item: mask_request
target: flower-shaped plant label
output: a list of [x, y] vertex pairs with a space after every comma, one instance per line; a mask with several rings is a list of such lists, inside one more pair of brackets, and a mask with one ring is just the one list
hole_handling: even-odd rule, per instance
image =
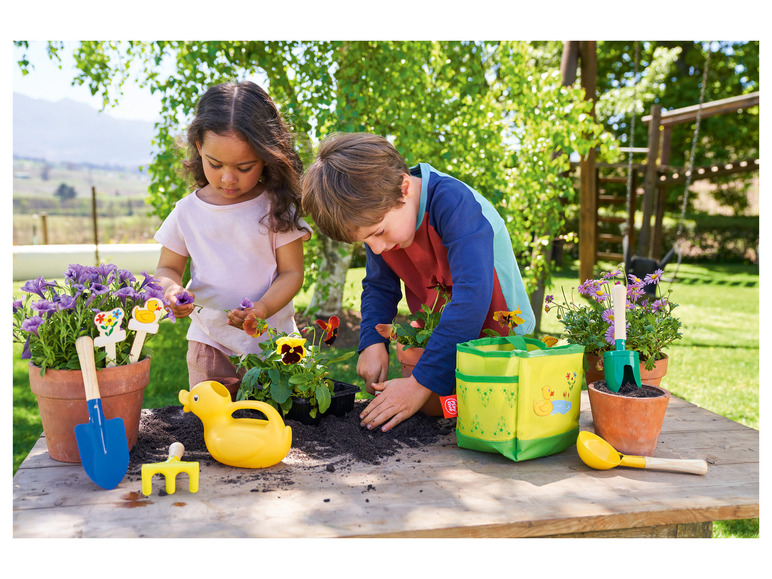
[[94, 323], [99, 331], [100, 336], [94, 339], [94, 345], [100, 347], [126, 339], [126, 332], [120, 327], [126, 312], [121, 308], [116, 308], [105, 312], [98, 312], [94, 317]]
[[94, 317], [94, 322], [100, 334], [94, 341], [94, 347], [104, 347], [107, 354], [107, 360], [106, 367], [115, 367], [117, 358], [115, 344], [120, 341], [126, 339], [126, 331], [121, 328], [122, 321], [125, 316], [125, 311], [121, 308], [116, 308], [105, 312], [98, 312]]

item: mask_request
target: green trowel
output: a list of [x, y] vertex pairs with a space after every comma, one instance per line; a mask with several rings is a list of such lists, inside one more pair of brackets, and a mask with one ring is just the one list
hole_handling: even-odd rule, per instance
[[634, 383], [637, 387], [641, 387], [639, 354], [635, 351], [626, 350], [626, 323], [625, 319], [626, 299], [626, 287], [621, 284], [617, 284], [612, 287], [612, 298], [614, 313], [614, 328], [615, 350], [603, 353], [604, 365], [604, 375], [608, 389], [614, 392], [618, 392], [623, 384]]

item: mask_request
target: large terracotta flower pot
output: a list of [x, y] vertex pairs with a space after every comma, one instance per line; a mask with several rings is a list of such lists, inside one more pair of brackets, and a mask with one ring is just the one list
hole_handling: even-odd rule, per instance
[[[80, 370], [46, 370], [44, 376], [40, 376], [40, 368], [29, 364], [29, 374], [31, 390], [36, 396], [49, 455], [55, 460], [65, 462], [80, 462], [74, 429], [76, 425], [89, 423], [83, 379]], [[105, 419], [121, 417], [125, 425], [129, 451], [137, 440], [144, 390], [149, 383], [150, 359], [146, 358], [136, 363], [97, 370], [97, 378]]]
[[424, 351], [424, 348], [418, 348], [412, 347], [407, 349], [403, 349], [403, 345], [398, 342], [396, 344], [396, 356], [401, 365], [402, 374], [403, 378], [411, 376], [414, 368]]
[[[666, 354], [664, 358], [655, 362], [655, 367], [650, 371], [646, 370], [642, 361], [639, 366], [641, 381], [643, 383], [656, 386], [660, 386], [661, 382], [667, 371], [669, 358]], [[592, 354], [586, 354], [585, 356], [589, 367], [585, 371], [586, 384], [588, 384], [605, 379], [604, 371], [603, 358]]]
[[670, 397], [670, 393], [663, 388], [645, 383], [641, 386], [659, 391], [661, 395], [654, 397], [632, 397], [604, 392], [596, 387], [598, 382], [588, 384], [588, 392], [595, 432], [599, 436], [604, 439], [618, 451], [624, 454], [642, 456], [654, 456], [658, 439]]

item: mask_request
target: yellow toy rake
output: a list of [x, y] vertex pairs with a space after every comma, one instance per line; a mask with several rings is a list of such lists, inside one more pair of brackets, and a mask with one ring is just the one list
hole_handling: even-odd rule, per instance
[[180, 460], [184, 452], [184, 445], [179, 442], [173, 442], [169, 449], [169, 458], [164, 462], [148, 464], [143, 464], [141, 468], [142, 484], [142, 493], [145, 495], [150, 495], [152, 491], [152, 479], [155, 474], [163, 474], [166, 482], [166, 494], [174, 494], [176, 490], [176, 475], [182, 472], [187, 473], [189, 478], [189, 492], [194, 493], [198, 492], [199, 477], [199, 462], [184, 462]]

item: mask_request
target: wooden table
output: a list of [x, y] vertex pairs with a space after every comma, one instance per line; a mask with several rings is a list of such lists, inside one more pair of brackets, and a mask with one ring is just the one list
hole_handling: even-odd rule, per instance
[[[178, 476], [176, 493], [162, 496], [163, 478], [156, 475], [151, 496], [141, 495], [141, 482], [125, 480], [110, 492], [93, 485], [79, 464], [71, 465], [50, 460], [42, 436], [13, 478], [13, 537], [333, 537], [366, 536], [432, 537], [653, 536], [658, 537], [711, 536], [712, 521], [759, 517], [759, 432], [672, 396], [655, 456], [706, 459], [710, 465], [706, 476], [618, 468], [598, 472], [583, 465], [574, 446], [557, 455], [514, 464], [501, 456], [457, 448], [453, 434], [429, 448], [407, 449], [377, 465], [358, 465], [329, 472], [328, 461], [316, 463], [285, 461], [271, 468], [293, 482], [280, 488], [267, 489], [254, 479], [255, 470], [230, 468], [217, 463], [201, 468], [199, 492], [190, 494], [186, 475]], [[581, 428], [593, 429], [587, 396], [583, 391]]]

